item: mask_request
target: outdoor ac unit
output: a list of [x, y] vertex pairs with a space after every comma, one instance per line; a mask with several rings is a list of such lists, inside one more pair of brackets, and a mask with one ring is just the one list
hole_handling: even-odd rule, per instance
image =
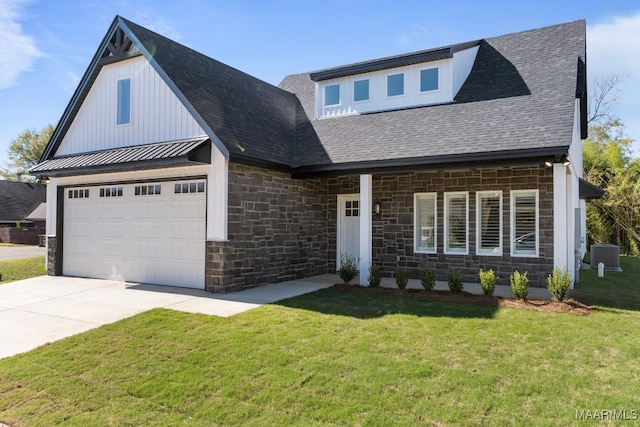
[[591, 245], [590, 251], [591, 251], [591, 268], [597, 268], [599, 263], [603, 263], [606, 269], [620, 270], [620, 265], [619, 248], [617, 245], [609, 244], [599, 244], [595, 245]]

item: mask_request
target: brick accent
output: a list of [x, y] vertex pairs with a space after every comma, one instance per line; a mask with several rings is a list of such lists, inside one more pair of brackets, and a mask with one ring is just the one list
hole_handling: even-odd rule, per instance
[[[551, 169], [542, 166], [515, 168], [428, 172], [394, 175], [373, 175], [373, 200], [379, 199], [382, 206], [381, 215], [373, 215], [372, 228], [373, 262], [381, 265], [383, 276], [391, 277], [395, 267], [400, 266], [408, 268], [412, 278], [419, 278], [419, 269], [427, 267], [436, 268], [437, 280], [446, 280], [447, 272], [451, 269], [462, 270], [464, 281], [477, 282], [477, 269], [494, 269], [499, 277], [499, 284], [508, 284], [508, 277], [515, 270], [528, 271], [531, 286], [546, 287], [546, 276], [553, 270], [553, 178]], [[540, 257], [511, 257], [510, 228], [510, 190], [539, 189]], [[503, 257], [476, 255], [476, 191], [503, 190]], [[444, 254], [443, 244], [444, 206], [444, 192], [469, 191], [469, 255], [452, 255]], [[414, 254], [413, 211], [414, 193], [437, 192], [437, 226], [437, 254]], [[329, 193], [329, 258], [328, 270], [335, 271], [337, 214], [337, 194], [359, 193], [359, 178], [330, 178], [328, 183]]]
[[295, 180], [288, 174], [233, 163], [229, 163], [228, 188], [228, 242], [207, 242], [205, 288], [214, 292], [230, 292], [259, 285], [312, 276], [325, 273], [327, 265], [327, 188], [325, 179]]

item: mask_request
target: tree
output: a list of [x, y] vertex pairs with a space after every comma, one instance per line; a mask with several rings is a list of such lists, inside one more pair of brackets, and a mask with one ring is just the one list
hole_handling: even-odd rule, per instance
[[16, 180], [20, 177], [24, 180], [31, 181], [35, 180], [27, 172], [29, 169], [37, 164], [54, 130], [53, 125], [48, 125], [38, 132], [34, 129], [26, 130], [19, 134], [10, 144], [8, 151], [8, 155], [9, 161], [6, 167], [0, 171], [0, 175], [8, 180]]

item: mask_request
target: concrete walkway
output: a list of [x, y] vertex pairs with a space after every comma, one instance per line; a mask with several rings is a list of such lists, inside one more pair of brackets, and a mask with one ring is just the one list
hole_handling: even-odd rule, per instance
[[[213, 294], [200, 290], [95, 279], [43, 276], [10, 283], [0, 286], [0, 359], [30, 350], [42, 345], [138, 314], [154, 308], [167, 308], [187, 312], [228, 317], [260, 306], [332, 286], [341, 281], [335, 273], [268, 285], [230, 294]], [[550, 299], [550, 294], [543, 288], [529, 288], [529, 299]], [[508, 286], [496, 286], [495, 295], [510, 298], [514, 297]], [[482, 294], [480, 284], [465, 283], [465, 291]], [[383, 278], [381, 286], [396, 287], [394, 278]], [[409, 280], [408, 289], [422, 289], [419, 280]], [[448, 290], [447, 282], [436, 282], [436, 290]], [[357, 279], [351, 283], [358, 283]]]

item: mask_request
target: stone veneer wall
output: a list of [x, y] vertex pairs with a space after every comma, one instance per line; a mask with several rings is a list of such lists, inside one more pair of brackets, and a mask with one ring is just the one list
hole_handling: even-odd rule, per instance
[[[412, 278], [419, 278], [419, 269], [427, 267], [436, 268], [437, 280], [446, 280], [447, 273], [451, 268], [462, 271], [464, 281], [477, 282], [477, 272], [479, 268], [487, 269], [492, 268], [500, 278], [499, 284], [508, 284], [508, 277], [515, 270], [528, 271], [531, 286], [546, 287], [546, 276], [553, 270], [553, 170], [542, 166], [459, 171], [445, 171], [404, 174], [373, 175], [373, 200], [379, 199], [381, 203], [381, 215], [373, 215], [372, 227], [373, 247], [373, 261], [381, 266], [383, 275], [391, 278], [395, 266], [408, 267]], [[510, 190], [539, 189], [539, 210], [540, 252], [539, 257], [511, 257], [510, 228]], [[476, 255], [476, 191], [503, 190], [503, 257]], [[469, 255], [445, 255], [443, 249], [443, 230], [444, 192], [469, 191]], [[414, 193], [437, 192], [437, 254], [414, 254], [414, 206]], [[337, 194], [359, 193], [359, 177], [348, 178], [329, 178], [329, 271], [335, 271], [336, 248]]]
[[58, 271], [56, 267], [57, 267], [56, 259], [57, 249], [56, 245], [57, 243], [57, 237], [47, 237], [47, 274], [51, 276], [57, 276], [62, 274], [62, 271]]
[[212, 292], [230, 292], [265, 284], [327, 273], [328, 235], [327, 190], [326, 179], [314, 179], [302, 180], [292, 179], [289, 174], [253, 167], [230, 163], [228, 183], [228, 242], [207, 242], [205, 288]]

